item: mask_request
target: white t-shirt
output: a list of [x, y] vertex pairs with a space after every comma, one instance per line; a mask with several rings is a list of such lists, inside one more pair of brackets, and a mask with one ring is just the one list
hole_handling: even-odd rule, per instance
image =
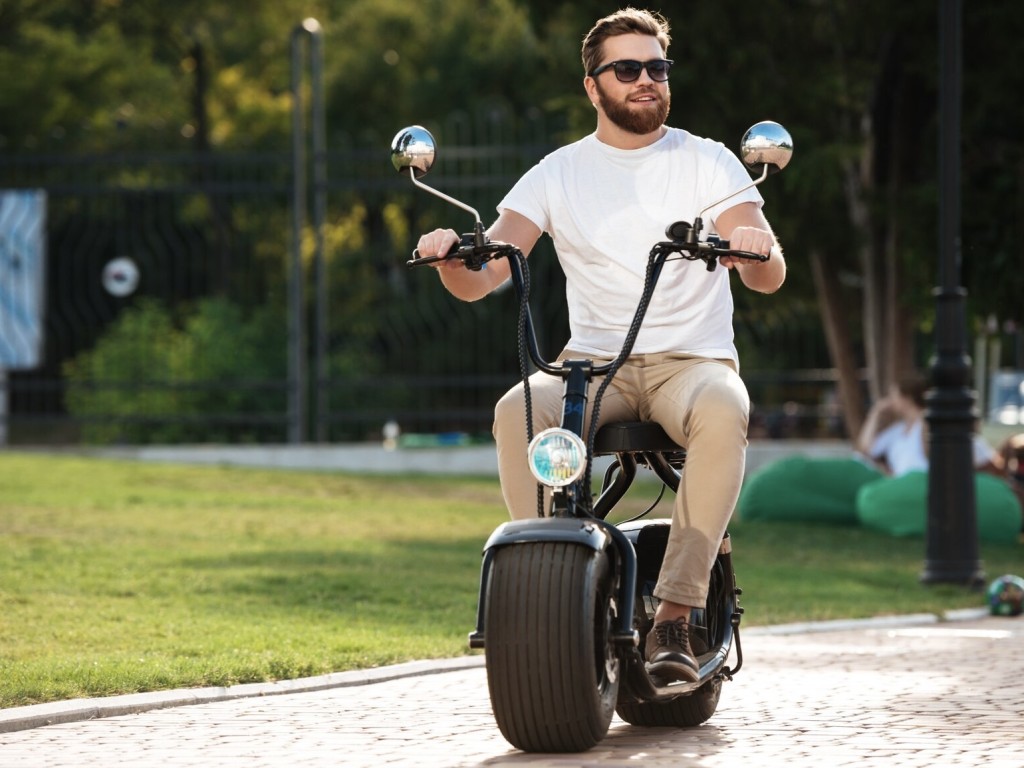
[[[900, 476], [913, 471], [927, 471], [929, 464], [925, 449], [922, 419], [917, 419], [909, 425], [902, 421], [896, 422], [878, 434], [873, 441], [869, 449], [870, 458], [885, 461], [893, 476]], [[974, 435], [972, 439], [972, 459], [975, 467], [982, 467], [993, 459], [993, 450], [980, 436]]]
[[[666, 227], [680, 219], [691, 223], [701, 210], [749, 184], [750, 176], [736, 157], [720, 143], [698, 137], [672, 127], [655, 144], [636, 150], [621, 150], [600, 142], [593, 134], [551, 153], [525, 174], [500, 203], [497, 210], [509, 209], [523, 215], [552, 237], [566, 280], [571, 337], [566, 347], [583, 354], [614, 356], [619, 351], [641, 295], [650, 249], [657, 242], [666, 240]], [[732, 322], [733, 307], [728, 270], [720, 267], [709, 273], [703, 261], [672, 260], [665, 264], [633, 353], [677, 352], [737, 361]], [[706, 211], [702, 236], [714, 231], [714, 220], [721, 212], [743, 202], [763, 203], [760, 194], [753, 187]]]

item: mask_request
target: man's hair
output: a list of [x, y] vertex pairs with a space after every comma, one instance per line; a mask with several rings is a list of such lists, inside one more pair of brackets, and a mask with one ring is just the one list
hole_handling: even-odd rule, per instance
[[668, 21], [659, 13], [627, 7], [603, 18], [598, 21], [583, 39], [582, 52], [582, 60], [585, 74], [589, 74], [593, 69], [600, 65], [603, 54], [603, 45], [606, 39], [610, 37], [634, 33], [656, 37], [661, 46], [663, 54], [666, 54], [671, 40]]

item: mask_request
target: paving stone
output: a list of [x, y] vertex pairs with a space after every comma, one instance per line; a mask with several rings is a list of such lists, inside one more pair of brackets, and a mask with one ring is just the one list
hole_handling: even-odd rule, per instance
[[441, 767], [529, 765], [533, 768], [704, 767], [724, 768], [785, 767], [930, 768], [943, 765], [1024, 768], [1024, 620], [977, 616], [963, 620], [892, 629], [853, 625], [832, 631], [787, 635], [744, 632], [745, 663], [735, 680], [724, 685], [718, 712], [706, 725], [695, 729], [637, 728], [615, 718], [607, 737], [596, 748], [580, 755], [528, 755], [512, 749], [492, 721], [481, 657], [365, 673], [354, 683], [344, 676], [278, 685], [275, 696], [251, 687], [250, 695], [234, 696], [231, 690], [167, 694], [167, 702], [153, 695], [104, 710], [104, 699], [39, 709], [33, 721], [33, 712], [1, 712], [0, 768], [83, 768], [127, 765], [165, 768], [291, 766]]

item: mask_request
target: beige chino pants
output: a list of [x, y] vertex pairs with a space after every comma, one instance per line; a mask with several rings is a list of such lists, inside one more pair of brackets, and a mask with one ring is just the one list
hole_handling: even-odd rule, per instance
[[[687, 458], [673, 510], [672, 527], [655, 597], [684, 605], [704, 607], [711, 569], [738, 497], [744, 471], [750, 403], [748, 393], [732, 362], [674, 354], [651, 354], [630, 356], [604, 394], [599, 412], [599, 423], [636, 420], [657, 421], [674, 441], [687, 448]], [[496, 407], [493, 431], [497, 446], [500, 482], [506, 504], [514, 520], [537, 516], [537, 483], [527, 465], [524, 389], [521, 382], [500, 399]], [[534, 433], [560, 424], [564, 386], [561, 379], [538, 371], [530, 377]], [[590, 425], [593, 401], [587, 403], [586, 430]], [[601, 380], [595, 380], [588, 389], [591, 399]], [[580, 355], [564, 351], [560, 359]]]

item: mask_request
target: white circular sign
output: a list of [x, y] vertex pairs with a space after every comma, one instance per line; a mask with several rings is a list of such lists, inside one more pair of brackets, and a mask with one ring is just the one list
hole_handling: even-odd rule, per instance
[[125, 297], [133, 293], [138, 286], [140, 275], [138, 267], [133, 260], [127, 257], [119, 257], [112, 260], [105, 265], [102, 275], [102, 285], [108, 293], [116, 297]]

